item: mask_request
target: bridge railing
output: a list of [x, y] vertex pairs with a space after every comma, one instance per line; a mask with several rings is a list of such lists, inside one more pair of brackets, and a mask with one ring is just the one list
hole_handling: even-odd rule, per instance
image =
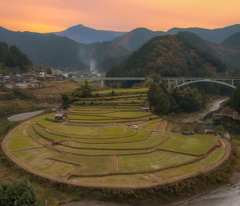
[[234, 84], [238, 81], [240, 81], [240, 77], [161, 77], [160, 81], [162, 82], [165, 81], [167, 82], [167, 86], [169, 90], [170, 89], [173, 87], [180, 87], [188, 84], [200, 82], [211, 82], [221, 84], [234, 88], [236, 88], [236, 84]]

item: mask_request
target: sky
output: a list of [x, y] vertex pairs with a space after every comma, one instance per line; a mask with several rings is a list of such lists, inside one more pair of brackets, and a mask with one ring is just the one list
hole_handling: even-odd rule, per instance
[[240, 0], [0, 0], [0, 26], [13, 31], [22, 31], [41, 32], [39, 33], [62, 31], [68, 28], [79, 24], [96, 29], [104, 30], [125, 31], [129, 31], [139, 27], [144, 27], [154, 31], [166, 31], [174, 27], [179, 27], [184, 28], [193, 27], [210, 28], [208, 29], [220, 28], [240, 23]]

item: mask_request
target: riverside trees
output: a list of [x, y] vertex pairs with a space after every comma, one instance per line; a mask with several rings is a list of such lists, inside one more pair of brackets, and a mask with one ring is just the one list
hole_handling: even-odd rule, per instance
[[190, 87], [182, 88], [176, 88], [172, 90], [168, 91], [165, 89], [163, 85], [158, 86], [157, 84], [153, 83], [150, 87], [148, 93], [148, 99], [150, 103], [150, 107], [152, 112], [159, 115], [162, 114], [167, 114], [171, 112], [179, 113], [182, 112], [191, 112], [196, 111], [205, 106], [206, 100], [206, 99], [205, 95], [200, 93], [197, 89], [191, 89]]

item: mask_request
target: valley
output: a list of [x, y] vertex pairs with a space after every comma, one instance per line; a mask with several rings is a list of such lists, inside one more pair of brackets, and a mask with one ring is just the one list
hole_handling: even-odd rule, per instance
[[[230, 141], [239, 143], [239, 135], [230, 133], [230, 137], [224, 137], [228, 127], [233, 126], [237, 121], [213, 125], [210, 133], [205, 132], [209, 124], [198, 120], [213, 109], [209, 108], [211, 103], [216, 105], [231, 96], [223, 110], [229, 116], [238, 111], [239, 82], [234, 80], [239, 77], [238, 61], [239, 47], [232, 42], [238, 42], [238, 25], [215, 30], [189, 29], [172, 29], [167, 32], [155, 32], [142, 28], [129, 32], [117, 33], [109, 31], [97, 31], [78, 25], [74, 29], [54, 34], [43, 34], [27, 32], [15, 32], [0, 28], [0, 40], [5, 41], [10, 45], [1, 42], [0, 65], [0, 92], [1, 136], [2, 146], [0, 167], [1, 171], [0, 180], [18, 180], [25, 176], [29, 179], [36, 189], [38, 198], [47, 205], [58, 205], [69, 202], [92, 199], [117, 202], [134, 205], [157, 205], [172, 202], [183, 197], [189, 197], [202, 191], [228, 182], [232, 169], [238, 162], [237, 145]], [[15, 122], [5, 120], [9, 115], [42, 109], [43, 113], [33, 117]], [[63, 36], [80, 31], [86, 32], [84, 38], [85, 43], [81, 42], [81, 36], [73, 34], [74, 40]], [[196, 77], [196, 82], [177, 88], [181, 84], [187, 84], [188, 78]], [[213, 79], [223, 78], [222, 85], [216, 84]], [[88, 31], [100, 38], [87, 38]], [[214, 42], [210, 42], [217, 34], [222, 34]], [[172, 85], [169, 80], [163, 78], [172, 78]], [[202, 83], [199, 78], [207, 80]], [[104, 42], [106, 35], [109, 40]], [[126, 79], [113, 79], [122, 77]], [[95, 40], [100, 42], [90, 42]]]

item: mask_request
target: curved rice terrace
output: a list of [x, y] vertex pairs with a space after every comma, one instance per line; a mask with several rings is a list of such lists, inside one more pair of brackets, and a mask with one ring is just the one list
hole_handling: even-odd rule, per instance
[[[68, 120], [60, 122], [54, 122], [54, 114], [49, 114], [36, 117], [29, 120], [23, 123], [10, 132], [3, 141], [3, 148], [7, 155], [19, 165], [28, 171], [47, 178], [74, 185], [95, 187], [138, 188], [150, 187], [180, 180], [196, 175], [200, 172], [206, 172], [216, 167], [228, 158], [230, 149], [228, 142], [222, 140], [222, 147], [217, 147], [218, 138], [212, 135], [201, 135], [185, 136], [180, 134], [167, 132], [171, 126], [168, 122], [157, 116], [149, 112], [141, 112], [140, 107], [144, 105], [146, 94], [126, 94], [121, 96], [90, 98], [75, 103], [68, 111]], [[132, 127], [137, 124], [137, 128]]]

